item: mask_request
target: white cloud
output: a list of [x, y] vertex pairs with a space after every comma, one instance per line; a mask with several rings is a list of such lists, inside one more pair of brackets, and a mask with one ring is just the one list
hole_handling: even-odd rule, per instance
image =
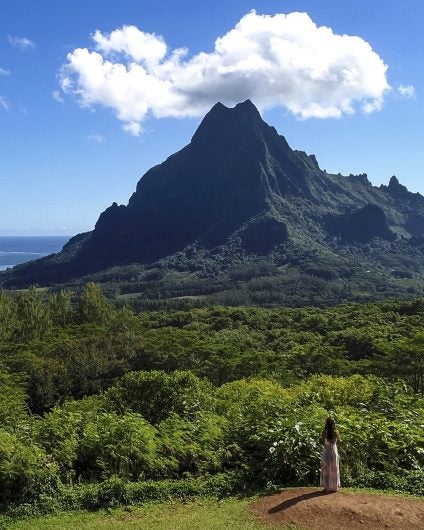
[[362, 107], [362, 109], [364, 113], [369, 114], [375, 111], [380, 111], [383, 105], [383, 98], [381, 97], [382, 98], [377, 98], [372, 101], [365, 102]]
[[63, 103], [64, 101], [63, 97], [60, 91], [58, 90], [53, 90], [51, 93], [52, 96], [54, 100], [60, 103]]
[[161, 36], [142, 32], [134, 26], [125, 26], [121, 29], [113, 31], [108, 35], [103, 35], [98, 29], [92, 37], [96, 45], [97, 49], [107, 55], [113, 55], [120, 52], [130, 57], [137, 62], [144, 63], [148, 65], [155, 65], [165, 57], [167, 49], [166, 44]]
[[131, 121], [133, 122], [128, 122], [123, 124], [122, 128], [127, 132], [135, 136], [139, 136], [142, 132], [142, 128], [140, 124], [136, 121]]
[[0, 76], [8, 76], [12, 73], [8, 70], [0, 67]]
[[104, 136], [98, 133], [92, 132], [87, 137], [88, 140], [97, 143], [103, 143], [106, 139]]
[[414, 86], [410, 85], [405, 86], [403, 85], [399, 85], [398, 87], [398, 91], [401, 96], [406, 98], [411, 99], [415, 97], [415, 90]]
[[189, 58], [188, 49], [168, 50], [163, 37], [143, 32], [134, 26], [125, 26], [108, 34], [96, 31], [92, 37], [94, 49], [78, 48], [68, 54], [68, 61], [61, 69], [61, 86], [63, 91], [76, 96], [81, 106], [88, 107], [99, 105], [112, 109], [126, 131], [136, 135], [140, 134], [142, 121], [150, 114], [156, 117], [202, 116], [216, 101], [232, 105], [249, 98], [261, 109], [282, 106], [300, 118], [326, 118], [352, 114], [360, 107], [366, 113], [380, 110], [385, 92], [390, 88], [386, 76], [387, 66], [366, 41], [356, 36], [338, 35], [326, 26], [318, 27], [306, 13], [278, 14], [274, 16], [260, 15], [253, 11], [243, 17], [232, 30], [216, 40], [214, 50], [208, 53], [202, 52]]
[[4, 110], [8, 111], [10, 110], [10, 106], [6, 99], [2, 96], [0, 94], [0, 108], [2, 108]]
[[34, 48], [35, 46], [34, 42], [29, 39], [24, 37], [20, 38], [15, 36], [8, 35], [8, 41], [11, 46], [18, 49], [22, 51], [24, 51], [30, 48]]

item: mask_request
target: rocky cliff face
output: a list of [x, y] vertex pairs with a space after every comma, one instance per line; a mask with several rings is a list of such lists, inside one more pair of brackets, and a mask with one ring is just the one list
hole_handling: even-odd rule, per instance
[[335, 234], [341, 236], [342, 240], [349, 242], [357, 242], [366, 243], [377, 237], [389, 241], [396, 239], [396, 235], [390, 230], [385, 213], [382, 209], [374, 204], [369, 204], [352, 212], [347, 212], [346, 214], [332, 217], [328, 228]]
[[[249, 100], [230, 109], [218, 102], [203, 120], [189, 145], [146, 173], [140, 181], [127, 206], [119, 206], [115, 203], [100, 216], [86, 250], [106, 263], [118, 263], [137, 260], [145, 261], [168, 255], [195, 241], [208, 248], [224, 243], [229, 236], [246, 225], [246, 233], [241, 230], [241, 236], [248, 249], [266, 249], [285, 240], [292, 232], [310, 228], [311, 222], [315, 224], [315, 236], [322, 235], [322, 220], [327, 214], [340, 228], [334, 232], [347, 241], [367, 241], [374, 236], [390, 240], [394, 237], [389, 228], [390, 220], [407, 226], [407, 220], [397, 219], [391, 210], [400, 199], [408, 201], [411, 194], [393, 176], [386, 190], [373, 188], [364, 174], [347, 178], [322, 172], [314, 155], [291, 149], [285, 139], [263, 121], [254, 105]], [[419, 222], [410, 221], [415, 227]]]
[[233, 233], [250, 220], [265, 215], [275, 217], [282, 208], [281, 199], [293, 196], [317, 202], [319, 193], [326, 183], [315, 159], [291, 150], [284, 138], [262, 120], [258, 111], [249, 100], [232, 108], [227, 108], [218, 102], [203, 120], [189, 145], [146, 173], [140, 181], [127, 206], [113, 205], [100, 216], [90, 243], [90, 252], [95, 252], [113, 260], [126, 259], [147, 260], [167, 255], [196, 240], [208, 248], [221, 244]]

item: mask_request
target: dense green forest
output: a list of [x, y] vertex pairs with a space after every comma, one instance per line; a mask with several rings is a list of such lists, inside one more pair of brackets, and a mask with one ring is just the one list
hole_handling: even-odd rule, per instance
[[35, 289], [11, 293], [0, 293], [0, 492], [2, 503], [51, 509], [55, 507], [91, 507], [179, 493], [186, 494], [288, 484], [317, 484], [320, 458], [320, 433], [327, 414], [335, 416], [339, 429], [343, 484], [387, 487], [424, 495], [424, 300], [340, 305], [332, 308], [272, 309], [237, 307], [214, 307], [175, 311], [134, 312], [126, 307], [113, 305], [95, 284], [89, 284], [80, 292], [63, 291], [49, 294]]
[[[78, 269], [73, 279], [62, 277], [61, 268], [70, 250], [18, 266], [0, 273], [0, 287], [14, 289], [26, 288], [30, 284], [50, 286], [51, 290], [69, 289], [78, 291], [91, 282], [98, 284], [109, 299], [128, 304], [136, 310], [187, 309], [220, 305], [225, 306], [294, 307], [334, 305], [342, 303], [380, 301], [390, 299], [411, 299], [421, 297], [424, 292], [424, 256], [421, 239], [385, 241], [376, 238], [366, 244], [345, 243], [341, 246], [338, 240], [328, 241], [329, 248], [324, 249], [315, 242], [300, 236], [275, 248], [267, 254], [258, 254], [246, 251], [236, 236], [223, 245], [208, 250], [195, 243], [188, 245], [182, 250], [151, 263], [130, 263], [108, 267], [100, 271], [83, 274]], [[54, 272], [50, 269], [53, 265], [58, 269]]]

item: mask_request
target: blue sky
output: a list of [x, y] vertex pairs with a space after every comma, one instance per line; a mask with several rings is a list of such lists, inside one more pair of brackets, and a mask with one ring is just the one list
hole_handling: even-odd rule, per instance
[[[423, 170], [424, 106], [423, 30], [424, 2], [420, 0], [290, 0], [250, 2], [238, 0], [190, 1], [76, 0], [72, 2], [5, 0], [0, 5], [0, 234], [72, 234], [92, 229], [100, 213], [114, 201], [126, 204], [142, 173], [188, 143], [203, 114], [216, 99], [230, 105], [249, 96], [261, 109], [264, 119], [285, 136], [292, 147], [314, 153], [323, 169], [344, 174], [366, 172], [374, 185], [386, 184], [393, 173], [412, 191], [424, 192]], [[305, 12], [309, 18], [290, 16], [283, 20], [275, 15]], [[293, 44], [290, 54], [279, 42], [287, 43], [288, 33]], [[215, 39], [226, 36], [216, 46]]]

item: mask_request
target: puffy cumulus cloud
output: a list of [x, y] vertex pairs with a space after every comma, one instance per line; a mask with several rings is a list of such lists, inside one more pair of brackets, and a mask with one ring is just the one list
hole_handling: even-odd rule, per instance
[[218, 101], [231, 106], [250, 97], [261, 109], [282, 106], [300, 118], [334, 118], [353, 113], [360, 107], [366, 114], [381, 109], [385, 92], [389, 87], [386, 76], [387, 66], [367, 42], [359, 37], [335, 34], [330, 27], [318, 27], [306, 13], [279, 14], [272, 16], [258, 14], [253, 11], [243, 17], [232, 30], [216, 40], [214, 49], [211, 53], [202, 52], [190, 57], [186, 48], [168, 50], [162, 36], [143, 32], [134, 26], [125, 26], [108, 34], [96, 31], [92, 37], [93, 48], [78, 48], [68, 54], [67, 62], [61, 69], [61, 86], [64, 93], [74, 94], [83, 107], [102, 105], [113, 110], [127, 132], [137, 135], [143, 130], [141, 124], [148, 114], [158, 117], [200, 116]]
[[411, 99], [415, 97], [415, 90], [414, 86], [410, 85], [407, 86], [401, 85], [398, 86], [398, 91], [401, 96], [406, 98]]
[[22, 51], [32, 48], [36, 47], [35, 46], [34, 42], [29, 39], [24, 37], [20, 38], [15, 36], [8, 35], [8, 41], [11, 46], [18, 49]]
[[167, 50], [166, 44], [161, 36], [142, 32], [134, 26], [125, 26], [121, 29], [113, 31], [108, 35], [103, 35], [98, 29], [93, 36], [96, 47], [107, 55], [113, 55], [120, 52], [130, 57], [137, 62], [143, 62], [148, 65], [155, 65], [165, 57]]

